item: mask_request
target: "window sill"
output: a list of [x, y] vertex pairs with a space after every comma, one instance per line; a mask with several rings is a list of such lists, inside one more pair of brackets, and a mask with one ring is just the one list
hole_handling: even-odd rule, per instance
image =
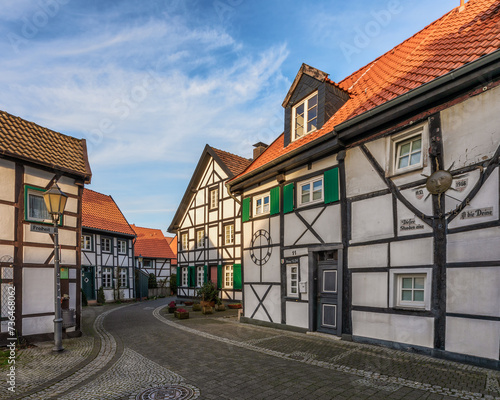
[[399, 177], [408, 174], [419, 172], [422, 173], [426, 166], [425, 164], [423, 165], [418, 165], [418, 166], [406, 169], [394, 171], [392, 171], [385, 176], [388, 178]]
[[413, 311], [417, 311], [426, 312], [431, 310], [424, 307], [426, 306], [420, 306], [422, 307], [416, 306], [397, 306], [393, 307], [394, 310]]

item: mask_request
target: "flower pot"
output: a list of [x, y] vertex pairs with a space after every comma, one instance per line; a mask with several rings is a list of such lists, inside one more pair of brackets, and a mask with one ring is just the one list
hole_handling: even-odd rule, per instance
[[210, 306], [202, 306], [202, 313], [205, 314], [212, 314], [213, 312], [213, 308]]
[[215, 308], [216, 311], [225, 311], [225, 305], [223, 304], [219, 304], [221, 305], [216, 305]]
[[214, 307], [215, 305], [215, 301], [201, 301], [200, 303], [202, 307], [207, 306]]
[[201, 308], [202, 310], [201, 304], [197, 303], [194, 303], [192, 307], [193, 311], [201, 311]]
[[187, 306], [191, 306], [195, 303], [192, 301], [186, 301], [183, 303]]
[[189, 312], [180, 312], [176, 311], [174, 314], [176, 318], [183, 319], [188, 319], [189, 317]]
[[228, 308], [233, 309], [241, 309], [242, 307], [241, 303], [237, 303], [235, 304], [228, 304]]

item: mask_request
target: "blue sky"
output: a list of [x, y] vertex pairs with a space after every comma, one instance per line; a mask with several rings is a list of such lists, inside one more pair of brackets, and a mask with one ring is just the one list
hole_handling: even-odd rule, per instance
[[3, 0], [0, 18], [0, 109], [60, 132], [87, 140], [93, 177], [90, 189], [112, 195], [130, 223], [167, 230], [203, 149], [206, 144], [246, 157], [251, 157], [253, 144], [260, 141], [271, 143], [283, 130], [283, 111], [281, 104], [301, 64], [306, 63], [330, 74], [331, 79], [338, 82], [460, 4], [459, 0], [321, 1], [275, 0]]

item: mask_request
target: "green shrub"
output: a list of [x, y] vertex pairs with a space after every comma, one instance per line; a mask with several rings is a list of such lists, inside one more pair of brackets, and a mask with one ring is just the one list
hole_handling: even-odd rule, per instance
[[97, 302], [100, 304], [105, 304], [106, 300], [105, 298], [104, 291], [103, 287], [102, 286], [98, 289], [97, 298]]
[[82, 300], [82, 306], [88, 306], [88, 301], [84, 291], [81, 288]]
[[174, 294], [174, 295], [177, 294], [177, 273], [176, 275], [175, 273], [170, 276], [170, 288]]
[[149, 274], [148, 283], [148, 288], [157, 288], [157, 282], [155, 274], [151, 273]]

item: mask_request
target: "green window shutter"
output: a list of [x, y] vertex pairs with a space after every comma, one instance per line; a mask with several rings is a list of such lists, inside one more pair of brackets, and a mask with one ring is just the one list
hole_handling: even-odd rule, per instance
[[278, 187], [272, 188], [270, 191], [270, 215], [272, 215], [279, 214], [280, 210], [280, 190], [279, 185]]
[[294, 183], [286, 184], [283, 188], [283, 212], [286, 213], [292, 212], [294, 208]]
[[188, 277], [189, 287], [195, 287], [196, 285], [196, 273], [195, 266], [189, 266], [188, 271]]
[[324, 200], [325, 204], [335, 202], [339, 200], [339, 179], [338, 168], [334, 168], [330, 170], [324, 172], [324, 189], [325, 191], [324, 196]]
[[222, 265], [218, 265], [217, 268], [217, 288], [220, 289], [222, 288], [222, 269]]
[[250, 212], [251, 198], [244, 198], [242, 204], [242, 222], [244, 222], [249, 221], [250, 217]]
[[206, 283], [208, 280], [208, 267], [206, 264], [204, 267], [204, 278], [203, 282]]
[[241, 290], [242, 288], [242, 275], [241, 264], [234, 264], [233, 269], [233, 289], [237, 290]]
[[181, 267], [177, 267], [177, 274], [176, 278], [177, 282], [177, 286], [180, 287], [181, 285]]

